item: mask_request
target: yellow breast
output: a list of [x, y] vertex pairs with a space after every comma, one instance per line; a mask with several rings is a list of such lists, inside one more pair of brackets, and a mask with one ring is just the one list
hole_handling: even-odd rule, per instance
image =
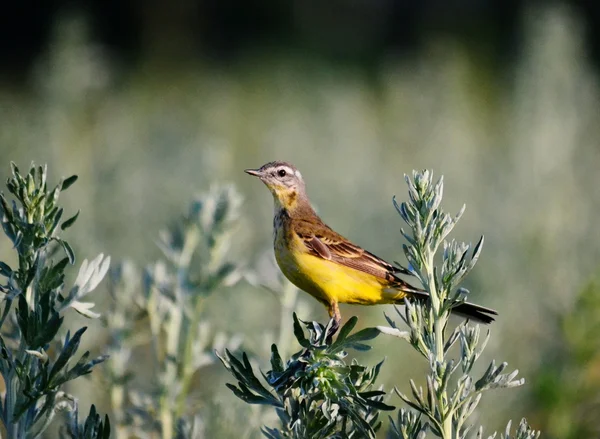
[[277, 262], [284, 275], [299, 288], [310, 294], [322, 303], [327, 304], [334, 302], [366, 305], [390, 302], [383, 291], [383, 286], [380, 280], [374, 276], [310, 254], [303, 241], [292, 231], [282, 224], [275, 228], [274, 247]]

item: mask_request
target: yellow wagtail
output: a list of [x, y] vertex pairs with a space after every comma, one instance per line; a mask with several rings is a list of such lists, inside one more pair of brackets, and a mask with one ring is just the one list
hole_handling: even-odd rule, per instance
[[[274, 249], [277, 262], [284, 275], [295, 285], [325, 305], [334, 323], [333, 334], [339, 326], [341, 318], [338, 303], [367, 305], [404, 303], [405, 297], [426, 300], [429, 296], [424, 290], [416, 288], [397, 277], [397, 273], [410, 274], [405, 268], [396, 267], [349, 241], [326, 225], [313, 210], [306, 194], [305, 185], [301, 173], [290, 163], [276, 161], [268, 163], [257, 169], [246, 169], [246, 173], [258, 177], [271, 191], [275, 202], [274, 231]], [[453, 312], [484, 323], [492, 322], [496, 311], [469, 303], [461, 303], [454, 308]]]

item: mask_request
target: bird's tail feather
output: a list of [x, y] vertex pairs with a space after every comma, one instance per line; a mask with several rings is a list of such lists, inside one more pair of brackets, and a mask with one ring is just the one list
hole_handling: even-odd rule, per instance
[[[452, 309], [452, 313], [471, 320], [474, 320], [481, 323], [488, 324], [495, 320], [493, 316], [498, 314], [495, 310], [467, 302], [459, 303]], [[424, 291], [413, 291], [409, 293], [409, 297], [421, 301], [429, 300], [429, 295]], [[398, 303], [403, 303], [404, 299], [398, 301]]]
[[452, 313], [459, 315], [468, 319], [474, 320], [482, 323], [489, 324], [495, 320], [493, 316], [499, 315], [495, 310], [477, 305], [471, 303], [465, 302], [458, 305], [452, 309]]

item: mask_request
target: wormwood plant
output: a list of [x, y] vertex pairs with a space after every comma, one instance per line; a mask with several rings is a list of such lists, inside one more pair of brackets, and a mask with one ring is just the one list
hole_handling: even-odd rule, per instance
[[[493, 359], [481, 377], [474, 377], [474, 367], [481, 355], [490, 336], [490, 331], [482, 340], [480, 327], [465, 321], [449, 332], [447, 327], [451, 309], [466, 300], [469, 291], [458, 285], [474, 266], [480, 254], [483, 242], [483, 236], [472, 250], [469, 244], [445, 240], [464, 212], [464, 206], [454, 218], [440, 208], [443, 192], [443, 178], [434, 184], [432, 172], [424, 171], [419, 173], [413, 172], [412, 180], [406, 176], [409, 192], [409, 201], [394, 205], [402, 218], [410, 228], [409, 232], [401, 231], [408, 243], [404, 248], [409, 270], [420, 282], [430, 295], [431, 300], [425, 303], [407, 301], [404, 314], [396, 308], [397, 312], [408, 327], [408, 332], [400, 331], [392, 319], [386, 317], [392, 328], [379, 328], [383, 331], [406, 339], [426, 360], [429, 366], [425, 388], [418, 386], [411, 378], [410, 383], [412, 398], [399, 392], [399, 396], [412, 410], [400, 410], [397, 422], [392, 425], [390, 438], [423, 439], [428, 431], [444, 439], [467, 438], [473, 425], [469, 420], [479, 403], [484, 392], [498, 388], [508, 388], [523, 385], [524, 379], [516, 379], [518, 371], [504, 373], [508, 363], [497, 364]], [[502, 438], [535, 439], [540, 434], [530, 429], [526, 422], [522, 420], [514, 436], [510, 435], [510, 422]], [[440, 265], [436, 266], [434, 258], [440, 246], [444, 246]], [[454, 357], [451, 352], [458, 341], [459, 350]], [[476, 438], [483, 438], [483, 428], [479, 427]]]
[[[8, 438], [37, 438], [45, 431], [59, 410], [67, 410], [70, 418], [66, 428], [62, 429], [62, 437], [89, 439], [110, 437], [110, 427], [108, 417], [102, 420], [93, 407], [83, 424], [78, 424], [77, 400], [64, 391], [64, 384], [89, 373], [95, 365], [105, 360], [106, 355], [91, 359], [88, 351], [76, 359], [78, 348], [86, 327], [59, 337], [66, 309], [71, 308], [89, 318], [99, 317], [91, 309], [95, 304], [81, 301], [95, 289], [107, 272], [110, 260], [100, 255], [91, 262], [84, 260], [73, 286], [67, 290], [64, 281], [66, 267], [75, 263], [75, 256], [69, 244], [58, 233], [73, 225], [79, 213], [63, 221], [63, 210], [58, 204], [59, 195], [76, 181], [76, 175], [62, 180], [52, 189], [47, 189], [47, 167], [32, 167], [24, 176], [13, 162], [12, 174], [7, 183], [8, 192], [15, 198], [10, 200], [0, 193], [0, 211], [3, 230], [17, 252], [14, 267], [0, 261], [0, 274], [6, 281], [0, 285], [2, 308], [0, 314], [0, 370], [6, 390], [0, 401], [0, 418]], [[61, 249], [65, 256], [59, 257]]]
[[[214, 330], [201, 310], [206, 298], [239, 280], [242, 268], [228, 259], [232, 233], [239, 217], [240, 196], [230, 187], [215, 187], [191, 202], [188, 213], [160, 234], [158, 244], [166, 259], [149, 265], [141, 274], [129, 261], [119, 264], [110, 274], [110, 292], [114, 300], [104, 320], [110, 332], [110, 359], [108, 363], [110, 394], [115, 419], [117, 438], [142, 437], [181, 438], [195, 438], [210, 437], [206, 426], [215, 420], [205, 418], [194, 400], [192, 384], [199, 370], [215, 362], [214, 349], [236, 349], [240, 343], [239, 337], [232, 337]], [[150, 350], [149, 360], [142, 369], [131, 364], [130, 360], [134, 349]], [[143, 385], [136, 377], [150, 378], [151, 385]]]
[[380, 427], [379, 410], [393, 410], [394, 408], [382, 402], [385, 392], [380, 389], [373, 389], [383, 361], [371, 368], [360, 365], [356, 360], [346, 361], [348, 349], [367, 350], [371, 347], [363, 342], [376, 338], [379, 332], [376, 328], [366, 328], [351, 335], [358, 318], [352, 317], [340, 330], [334, 343], [329, 336], [332, 322], [325, 326], [317, 322], [301, 322], [293, 313], [294, 335], [303, 348], [284, 363], [275, 344], [272, 345], [271, 370], [262, 376], [264, 385], [255, 374], [245, 352], [240, 359], [227, 350], [219, 357], [225, 366], [238, 381], [237, 385], [227, 385], [239, 398], [251, 404], [263, 404], [275, 407], [280, 420], [279, 428], [263, 427], [263, 434], [270, 439], [295, 438], [373, 438]]

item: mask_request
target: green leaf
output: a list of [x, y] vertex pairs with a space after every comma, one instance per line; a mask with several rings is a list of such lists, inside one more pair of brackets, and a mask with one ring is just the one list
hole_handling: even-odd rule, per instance
[[48, 308], [43, 309], [39, 305], [30, 317], [29, 324], [29, 331], [28, 333], [30, 338], [28, 346], [29, 349], [37, 349], [46, 345], [52, 341], [58, 332], [64, 319], [53, 309], [53, 305], [49, 305]]
[[7, 222], [12, 223], [14, 220], [12, 211], [8, 204], [8, 203], [3, 193], [0, 193], [0, 205], [3, 213], [5, 217], [6, 215]]
[[67, 190], [71, 185], [77, 181], [78, 177], [77, 175], [73, 175], [73, 176], [67, 178], [62, 182], [61, 189], [63, 191]]
[[101, 424], [99, 429], [98, 436], [96, 436], [100, 439], [110, 439], [111, 435], [109, 434], [111, 433], [110, 422], [108, 415], [106, 413], [104, 420], [104, 424]]
[[12, 174], [14, 178], [16, 178], [21, 175], [20, 174], [19, 168], [17, 166], [15, 162], [11, 161], [10, 163], [11, 169]]
[[23, 294], [19, 294], [18, 298], [17, 315], [17, 322], [22, 335], [25, 340], [27, 340], [29, 335], [28, 327], [29, 317], [29, 308], [26, 300]]
[[33, 195], [33, 194], [35, 190], [35, 186], [34, 177], [31, 172], [30, 172], [27, 177], [26, 183], [27, 181], [27, 187], [26, 187], [28, 195]]
[[78, 210], [76, 214], [63, 222], [61, 225], [61, 230], [65, 230], [74, 224], [78, 217], [80, 213], [80, 210]]
[[67, 256], [58, 262], [49, 269], [46, 277], [47, 277], [49, 281], [51, 281], [58, 277], [62, 278], [66, 267], [70, 260]]
[[[108, 417], [106, 414], [103, 422], [96, 410], [95, 406], [92, 404], [89, 414], [83, 424], [77, 427], [78, 435], [74, 437], [81, 439], [110, 439], [110, 422]], [[76, 418], [74, 422], [78, 422]]]
[[21, 230], [18, 230], [16, 235], [13, 241], [13, 249], [17, 249], [20, 245], [23, 239], [23, 235], [24, 236]]
[[271, 350], [271, 366], [274, 372], [282, 372], [284, 371], [284, 367], [283, 362], [279, 353], [276, 345], [272, 343]]
[[346, 338], [346, 342], [352, 342], [365, 341], [372, 340], [382, 333], [375, 327], [366, 328]]
[[276, 429], [272, 429], [268, 427], [264, 426], [262, 428], [261, 426], [261, 431], [266, 438], [269, 439], [284, 439], [285, 437]]
[[269, 401], [267, 403], [281, 408], [281, 403], [276, 399], [270, 391], [266, 389], [254, 374], [246, 352], [242, 354], [242, 361], [240, 361], [226, 349], [226, 360], [229, 364], [229, 369], [237, 380], [238, 380], [241, 391], [251, 389], [253, 394], [257, 394]]
[[52, 218], [52, 222], [48, 231], [49, 234], [52, 235], [56, 229], [62, 217], [63, 212], [64, 212], [63, 208], [58, 208], [57, 210], [53, 210], [50, 212], [54, 212], [54, 216]]
[[39, 183], [40, 191], [45, 193], [46, 189], [47, 167], [45, 164], [42, 168], [41, 164], [38, 168]]
[[391, 411], [395, 410], [396, 407], [386, 404], [381, 401], [368, 399], [364, 399], [366, 404], [379, 410], [387, 411]]
[[[376, 328], [366, 328], [360, 331], [359, 331], [354, 334], [347, 336], [341, 342], [339, 338], [332, 344], [328, 351], [332, 353], [338, 352], [348, 348], [350, 348], [361, 351], [366, 351], [371, 349], [371, 347], [361, 342], [366, 341], [373, 339], [378, 336], [381, 332]], [[350, 323], [352, 319], [347, 322]]]
[[356, 325], [358, 319], [356, 316], [352, 316], [342, 328], [340, 329], [336, 342], [344, 341], [345, 339]]
[[4, 360], [8, 362], [9, 366], [15, 367], [14, 366], [12, 360], [12, 355], [11, 351], [8, 350], [4, 341], [2, 337], [0, 335], [0, 355]]
[[55, 380], [53, 384], [59, 386], [69, 381], [88, 374], [91, 373], [94, 366], [101, 363], [105, 361], [109, 358], [109, 355], [102, 355], [88, 361], [89, 355], [89, 351], [86, 351], [80, 358], [75, 366], [64, 373], [59, 374]]
[[12, 269], [5, 263], [0, 261], [0, 275], [2, 275], [8, 278], [12, 275]]
[[386, 392], [382, 390], [376, 390], [374, 391], [370, 391], [360, 392], [359, 395], [364, 398], [374, 398], [372, 397], [382, 396], [386, 394]]
[[68, 331], [66, 336], [65, 345], [62, 350], [57, 359], [53, 365], [50, 371], [49, 378], [49, 382], [52, 386], [52, 382], [56, 376], [67, 363], [73, 356], [78, 349], [81, 337], [88, 327], [81, 327], [70, 339], [70, 334]]
[[293, 314], [293, 322], [294, 334], [300, 345], [306, 348], [310, 347], [310, 342], [306, 339], [305, 335], [299, 320], [295, 312]]
[[56, 208], [57, 210], [56, 204], [59, 198], [60, 194], [60, 188], [58, 184], [47, 196], [46, 199], [45, 211], [49, 212], [53, 212]]
[[255, 389], [270, 395], [270, 393], [264, 388], [260, 382], [256, 377], [253, 372], [253, 370], [248, 358], [247, 354], [243, 351], [242, 356], [243, 363], [246, 372], [246, 376], [249, 385], [253, 385]]
[[239, 383], [240, 387], [242, 387], [246, 390], [241, 390], [235, 386], [227, 382], [226, 385], [237, 397], [250, 404], [271, 405], [271, 402], [259, 395], [257, 395], [249, 391], [243, 384]]
[[371, 346], [361, 343], [349, 343], [345, 344], [345, 346], [346, 348], [350, 348], [359, 351], [367, 351], [371, 349]]
[[62, 246], [68, 258], [70, 264], [73, 265], [75, 262], [75, 256], [73, 251], [70, 245], [65, 241], [61, 239], [58, 239], [58, 241]]
[[473, 268], [480, 256], [482, 248], [484, 241], [484, 236], [482, 235], [479, 240], [474, 249], [473, 252], [468, 268], [469, 271]]

